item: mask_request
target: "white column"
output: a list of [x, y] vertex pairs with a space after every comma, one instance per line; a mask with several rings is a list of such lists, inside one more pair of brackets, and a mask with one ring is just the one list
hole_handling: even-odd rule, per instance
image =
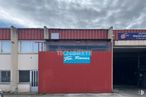
[[45, 25], [44, 28], [44, 39], [47, 39], [45, 40], [49, 39], [48, 29]]
[[18, 82], [18, 37], [17, 32], [15, 27], [11, 26], [11, 92], [17, 92], [18, 90], [18, 84], [17, 86]]
[[111, 57], [111, 80], [112, 90], [113, 92], [113, 27], [110, 27], [108, 31], [108, 39], [110, 39], [111, 43], [111, 54], [112, 52]]

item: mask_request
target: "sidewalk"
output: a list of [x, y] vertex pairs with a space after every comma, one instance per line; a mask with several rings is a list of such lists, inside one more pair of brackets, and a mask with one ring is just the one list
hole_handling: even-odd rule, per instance
[[142, 95], [138, 94], [138, 89], [135, 88], [131, 89], [132, 88], [128, 89], [122, 88], [116, 88], [118, 89], [114, 89], [114, 93], [74, 93], [60, 94], [41, 94], [27, 95], [23, 95], [25, 94], [19, 95], [21, 94], [15, 95], [5, 94], [4, 97], [146, 97], [146, 88], [145, 90], [143, 90], [145, 93], [144, 95]]
[[96, 93], [97, 94], [93, 93], [82, 93], [80, 94], [50, 94], [40, 95], [42, 94], [36, 95], [4, 95], [4, 97], [125, 97], [127, 96], [123, 96], [119, 94], [115, 93], [98, 93], [100, 94]]

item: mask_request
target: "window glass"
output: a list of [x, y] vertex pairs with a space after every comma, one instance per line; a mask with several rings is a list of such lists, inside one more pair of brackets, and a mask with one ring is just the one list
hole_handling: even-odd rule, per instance
[[38, 43], [34, 41], [19, 41], [19, 52], [22, 53], [37, 53], [38, 51]]
[[23, 70], [19, 71], [19, 82], [30, 82], [30, 71], [28, 70]]
[[59, 33], [51, 33], [51, 39], [59, 39]]
[[10, 71], [2, 71], [1, 74], [1, 81], [4, 82], [10, 82]]
[[21, 41], [20, 45], [21, 43], [20, 49], [22, 53], [31, 53], [32, 51], [32, 42], [26, 41]]
[[91, 50], [95, 51], [99, 50], [97, 51], [101, 50], [99, 51], [107, 50], [109, 47], [105, 45], [106, 46], [94, 45], [89, 45], [91, 46], [83, 45], [81, 46], [77, 45], [73, 46], [75, 45], [50, 45], [49, 44], [48, 49], [53, 51], [62, 50]]
[[10, 82], [10, 71], [1, 71], [1, 76], [0, 79], [1, 77], [1, 82]]
[[11, 52], [11, 48], [10, 41], [6, 40], [2, 40], [4, 41], [0, 41], [0, 52], [3, 53], [10, 53]]
[[37, 42], [33, 42], [32, 45], [32, 50], [35, 54], [36, 53], [40, 50], [38, 50], [39, 46], [38, 48], [38, 43]]

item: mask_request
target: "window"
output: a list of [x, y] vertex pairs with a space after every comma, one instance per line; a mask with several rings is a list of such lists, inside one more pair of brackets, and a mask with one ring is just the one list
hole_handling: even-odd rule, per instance
[[0, 82], [10, 82], [10, 71], [0, 71]]
[[0, 43], [0, 53], [10, 53], [11, 52], [11, 48], [10, 41], [8, 40], [1, 40]]
[[19, 82], [30, 82], [30, 71], [28, 70], [20, 70], [19, 73]]
[[106, 44], [105, 46], [103, 45], [104, 46], [100, 45], [81, 45], [83, 46], [77, 45], [50, 45], [49, 44], [48, 49], [52, 51], [63, 50], [63, 51], [68, 50], [91, 50], [95, 51], [99, 50], [97, 51], [101, 50], [99, 51], [106, 50], [109, 48]]
[[59, 39], [59, 33], [51, 33], [51, 39]]
[[37, 42], [35, 41], [19, 41], [19, 52], [22, 53], [38, 53], [39, 47]]

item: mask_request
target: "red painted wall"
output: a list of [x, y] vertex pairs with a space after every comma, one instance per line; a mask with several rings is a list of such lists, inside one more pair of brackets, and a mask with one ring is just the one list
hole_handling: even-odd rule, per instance
[[10, 29], [6, 28], [0, 28], [0, 40], [10, 40]]
[[[61, 29], [56, 28], [52, 29], [48, 29], [49, 38], [51, 35], [51, 33], [56, 32], [60, 33], [59, 37], [61, 38], [59, 39], [108, 39], [108, 29]], [[18, 39], [21, 40], [44, 40], [44, 29], [42, 28], [17, 28], [18, 35]], [[125, 33], [128, 32], [146, 32], [146, 29], [115, 29], [117, 30], [113, 30], [114, 37], [114, 41], [118, 41], [118, 33], [121, 32]], [[0, 28], [0, 40], [10, 40], [10, 28]]]
[[49, 36], [52, 36], [50, 34], [54, 32], [56, 32], [60, 33], [59, 37], [61, 38], [59, 39], [108, 39], [108, 29], [48, 29]]
[[39, 55], [39, 93], [51, 93], [76, 92], [112, 92], [111, 71], [111, 53], [110, 51], [106, 51], [92, 52], [91, 59], [91, 63], [87, 65], [83, 64], [63, 64], [63, 56], [57, 54], [57, 52], [53, 52], [49, 51], [51, 52], [40, 52]]
[[44, 38], [44, 33], [43, 29], [39, 28], [19, 28], [18, 30], [17, 28], [18, 35], [18, 39], [21, 40], [43, 40]]

